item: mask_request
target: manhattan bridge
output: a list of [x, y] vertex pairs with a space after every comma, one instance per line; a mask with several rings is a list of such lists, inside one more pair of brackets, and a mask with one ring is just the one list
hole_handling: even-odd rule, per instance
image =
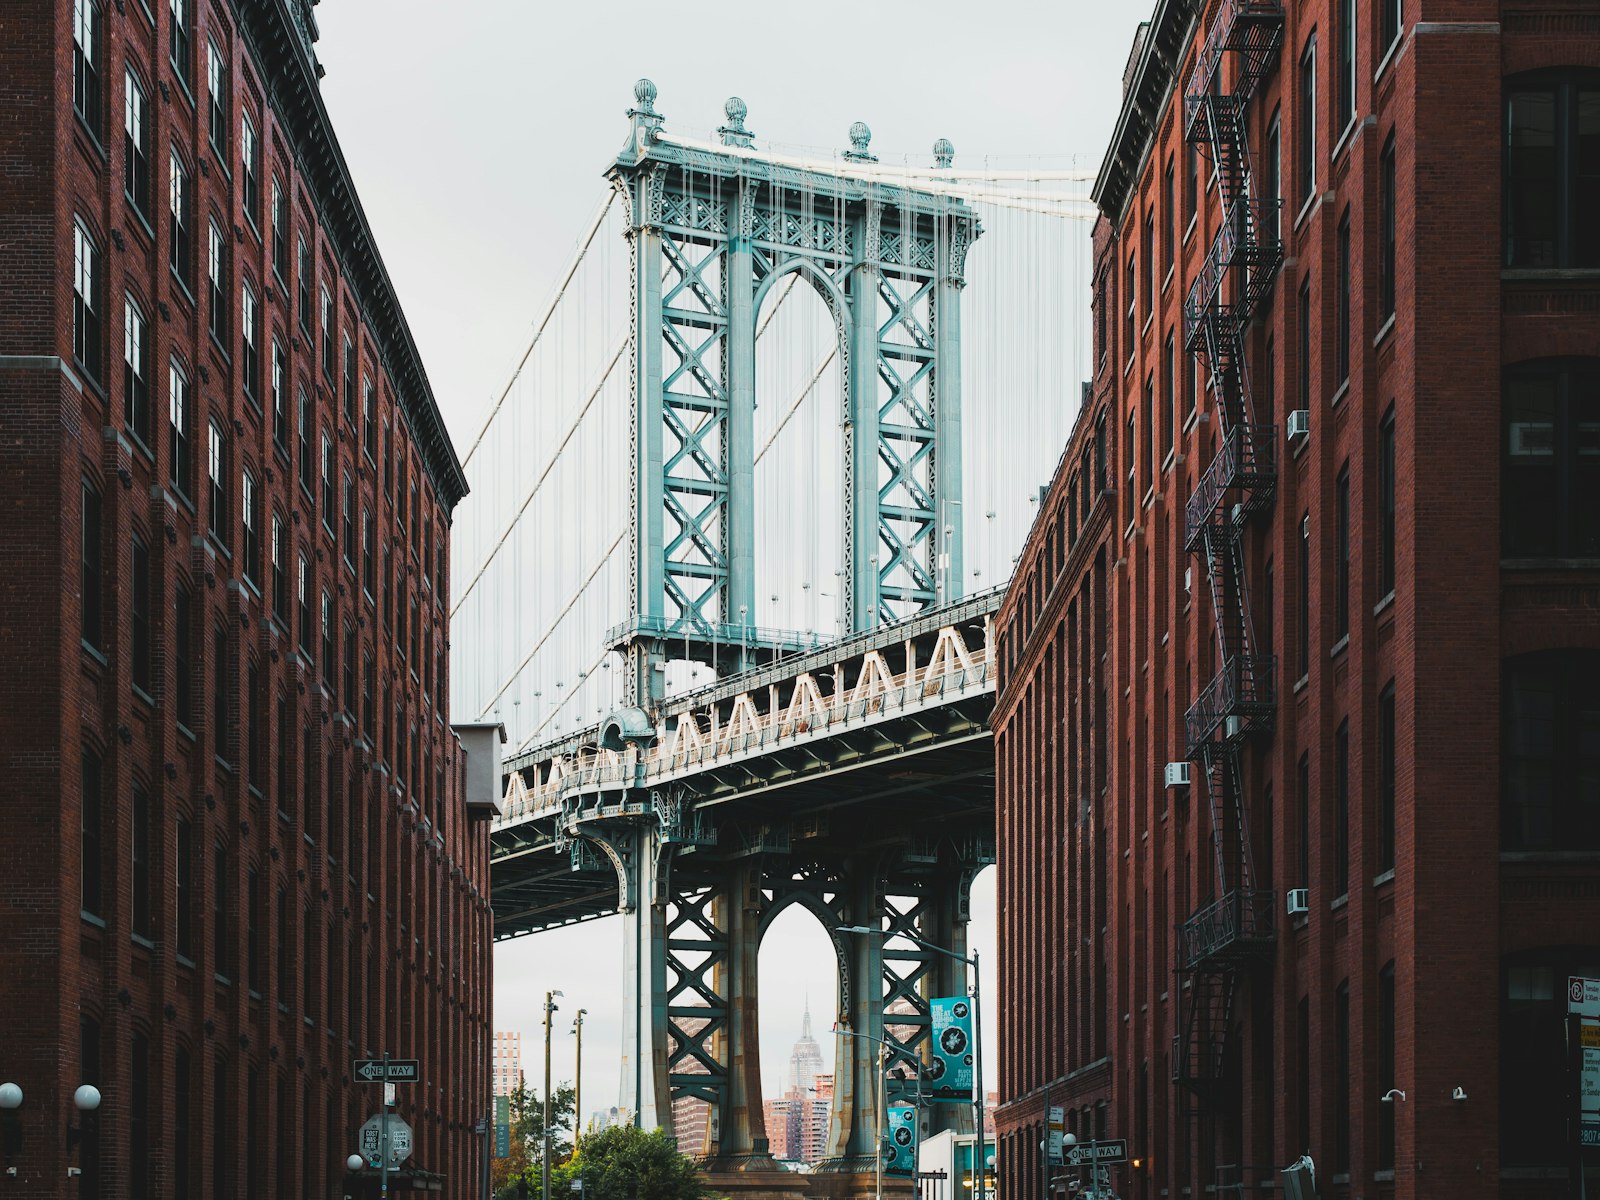
[[[943, 138], [927, 159], [879, 160], [858, 121], [843, 152], [758, 147], [742, 100], [729, 99], [720, 128], [696, 138], [668, 126], [650, 80], [637, 83], [625, 147], [605, 171], [605, 194], [502, 392], [488, 403], [464, 458], [473, 490], [456, 523], [453, 693], [456, 714], [507, 726], [503, 811], [493, 824], [493, 905], [497, 940], [620, 913], [627, 929], [623, 1105], [703, 1158], [720, 1187], [770, 1173], [757, 1038], [758, 949], [775, 916], [797, 904], [819, 920], [837, 959], [839, 1029], [828, 1157], [819, 1169], [846, 1195], [876, 1159], [875, 1088], [885, 1047], [889, 1102], [915, 1094], [930, 1039], [929, 997], [966, 993], [966, 964], [921, 942], [965, 955], [970, 883], [995, 857], [994, 764], [987, 722], [996, 689], [993, 619], [1034, 511], [1075, 417], [1087, 362], [1089, 180], [1081, 165], [958, 160]], [[945, 1104], [923, 1119], [970, 1131], [967, 1109]]]

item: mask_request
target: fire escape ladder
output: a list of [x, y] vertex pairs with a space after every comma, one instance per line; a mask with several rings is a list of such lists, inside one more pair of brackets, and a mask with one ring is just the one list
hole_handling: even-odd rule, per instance
[[1283, 34], [1282, 0], [1221, 0], [1185, 89], [1184, 134], [1217, 168], [1221, 221], [1184, 304], [1185, 349], [1204, 358], [1212, 381], [1219, 445], [1185, 509], [1185, 547], [1204, 560], [1216, 623], [1217, 671], [1190, 706], [1185, 723], [1187, 754], [1201, 765], [1217, 871], [1215, 895], [1178, 927], [1178, 965], [1187, 1006], [1173, 1045], [1173, 1079], [1187, 1088], [1196, 1106], [1215, 1104], [1230, 1071], [1229, 1026], [1242, 972], [1274, 951], [1276, 907], [1271, 893], [1256, 888], [1242, 766], [1243, 743], [1254, 733], [1271, 729], [1276, 708], [1275, 659], [1259, 652], [1253, 619], [1243, 533], [1252, 516], [1271, 509], [1277, 474], [1276, 430], [1255, 424], [1245, 350], [1247, 325], [1270, 289], [1282, 259], [1276, 198], [1262, 199], [1253, 186], [1246, 117], [1251, 98], [1275, 65]]

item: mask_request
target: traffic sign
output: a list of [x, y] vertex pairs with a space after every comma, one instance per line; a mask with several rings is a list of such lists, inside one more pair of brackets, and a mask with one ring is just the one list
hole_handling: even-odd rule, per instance
[[352, 1071], [353, 1077], [364, 1082], [394, 1081], [403, 1082], [417, 1082], [420, 1078], [420, 1065], [417, 1059], [389, 1059], [386, 1065], [383, 1059], [355, 1060]]
[[1118, 1139], [1088, 1143], [1081, 1143], [1068, 1148], [1065, 1153], [1066, 1164], [1073, 1166], [1078, 1166], [1090, 1163], [1122, 1162], [1128, 1159], [1126, 1140]]
[[1053, 1164], [1059, 1164], [1063, 1162], [1065, 1122], [1065, 1110], [1063, 1106], [1050, 1106], [1048, 1110], [1048, 1128], [1047, 1151], [1048, 1161]]
[[1568, 1014], [1584, 1017], [1600, 1017], [1600, 979], [1590, 979], [1579, 977], [1569, 977], [1568, 986]]
[[361, 1128], [358, 1134], [358, 1147], [369, 1163], [375, 1167], [381, 1164], [385, 1156], [383, 1152], [383, 1138], [386, 1127], [388, 1138], [388, 1161], [392, 1165], [403, 1161], [411, 1155], [413, 1147], [413, 1133], [408, 1123], [395, 1113], [380, 1114], [372, 1116]]

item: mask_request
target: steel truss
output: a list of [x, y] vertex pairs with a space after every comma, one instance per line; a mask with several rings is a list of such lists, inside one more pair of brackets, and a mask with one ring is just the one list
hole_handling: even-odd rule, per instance
[[1282, 259], [1277, 198], [1258, 195], [1251, 172], [1246, 120], [1250, 98], [1276, 64], [1284, 32], [1281, 0], [1222, 0], [1184, 92], [1184, 131], [1216, 166], [1222, 221], [1185, 303], [1185, 345], [1210, 371], [1220, 436], [1218, 450], [1185, 510], [1186, 549], [1199, 556], [1206, 571], [1217, 628], [1219, 668], [1188, 709], [1185, 723], [1187, 756], [1199, 764], [1207, 797], [1217, 876], [1216, 898], [1189, 916], [1178, 931], [1178, 971], [1186, 982], [1184, 1008], [1172, 1058], [1172, 1079], [1188, 1088], [1200, 1108], [1213, 1110], [1237, 1076], [1231, 1032], [1234, 1006], [1244, 973], [1271, 953], [1276, 939], [1274, 894], [1256, 886], [1240, 754], [1249, 737], [1272, 728], [1276, 707], [1276, 659], [1262, 651], [1253, 622], [1243, 536], [1252, 518], [1270, 510], [1277, 477], [1277, 430], [1256, 422], [1245, 353], [1246, 325], [1271, 288]]

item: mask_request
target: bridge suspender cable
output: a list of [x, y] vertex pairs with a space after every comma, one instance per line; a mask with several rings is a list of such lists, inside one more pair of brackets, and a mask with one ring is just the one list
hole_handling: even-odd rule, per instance
[[469, 464], [510, 393], [517, 379], [550, 322], [601, 226], [615, 198], [615, 192], [608, 190], [597, 210], [569, 266], [536, 327], [533, 337], [506, 385], [462, 461], [463, 469]]
[[821, 359], [808, 382], [797, 395], [782, 418], [754, 457], [754, 462], [759, 463], [780, 435], [805, 399], [809, 396], [836, 355], [837, 349], [836, 345]]
[[[550, 711], [533, 731], [519, 743], [515, 752], [519, 753], [528, 747], [565, 706], [578, 694], [579, 690], [576, 684]], [[598, 669], [611, 650], [607, 648], [594, 660], [586, 670], [580, 673], [580, 677], [586, 677]]]
[[566, 616], [574, 607], [618, 547], [627, 533], [626, 528], [619, 533], [563, 607], [522, 661], [495, 693], [484, 705], [477, 719], [483, 720], [547, 641]]

